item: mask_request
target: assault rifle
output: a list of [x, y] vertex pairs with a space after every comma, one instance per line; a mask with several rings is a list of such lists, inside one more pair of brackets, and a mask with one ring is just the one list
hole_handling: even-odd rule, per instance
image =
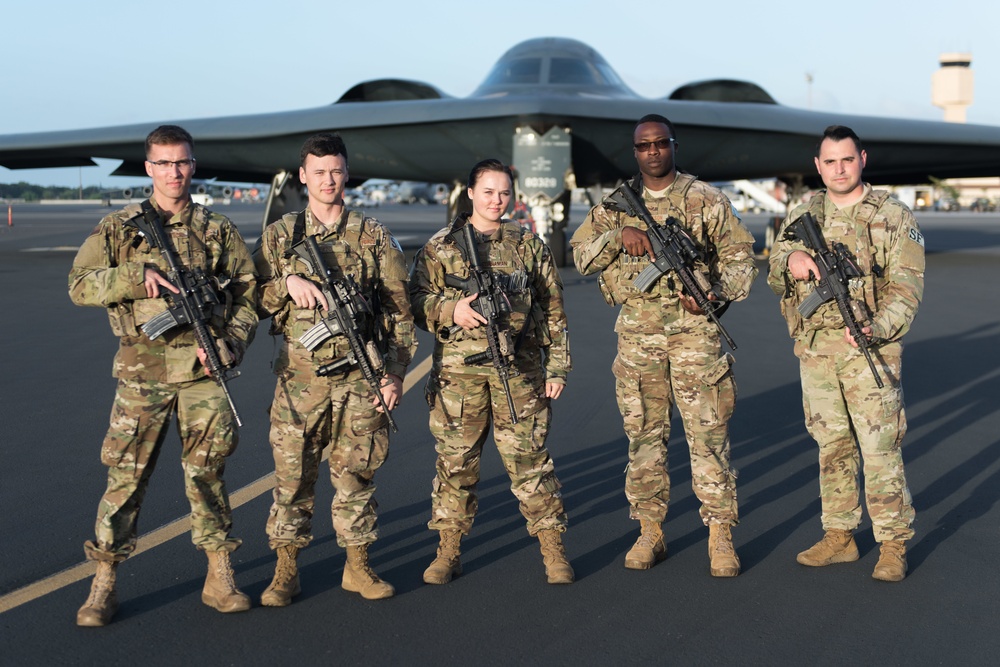
[[[706, 277], [695, 268], [695, 262], [704, 260], [703, 253], [674, 217], [668, 217], [662, 225], [655, 222], [642, 199], [627, 180], [607, 197], [626, 215], [641, 219], [647, 226], [647, 234], [653, 249], [655, 257], [651, 264], [639, 274], [632, 284], [641, 292], [646, 292], [667, 272], [674, 271], [684, 287], [684, 291], [695, 300], [699, 308], [712, 320], [731, 349], [736, 350], [737, 346], [718, 318], [728, 306], [728, 302], [708, 299], [713, 290]], [[638, 176], [634, 180], [641, 187]]]
[[479, 365], [491, 360], [504, 389], [513, 425], [519, 423], [509, 384], [509, 378], [519, 374], [514, 364], [515, 348], [509, 329], [500, 326], [500, 315], [511, 311], [511, 305], [502, 285], [494, 273], [483, 268], [479, 259], [471, 222], [467, 220], [461, 229], [464, 243], [458, 243], [459, 250], [468, 262], [470, 269], [470, 277], [466, 282], [452, 275], [445, 275], [445, 285], [460, 289], [469, 294], [478, 293], [478, 297], [471, 302], [472, 308], [486, 319], [485, 331], [488, 347], [486, 351], [465, 357], [464, 365]]
[[799, 313], [805, 318], [811, 317], [820, 306], [832, 299], [836, 302], [842, 318], [851, 335], [864, 355], [879, 389], [883, 387], [883, 382], [873, 362], [870, 350], [872, 343], [862, 331], [862, 323], [866, 318], [850, 295], [848, 284], [851, 278], [857, 278], [863, 275], [847, 248], [841, 243], [834, 243], [831, 251], [827, 246], [818, 224], [810, 213], [805, 213], [786, 228], [784, 235], [786, 240], [799, 240], [814, 253], [814, 258], [820, 274], [816, 288], [798, 307]]
[[347, 340], [350, 351], [348, 356], [320, 367], [316, 372], [320, 377], [343, 371], [352, 364], [356, 364], [373, 391], [387, 418], [393, 432], [398, 432], [398, 428], [382, 395], [383, 360], [373, 341], [362, 340], [361, 327], [366, 317], [373, 317], [373, 310], [363, 295], [359, 286], [352, 276], [335, 279], [331, 270], [324, 260], [314, 237], [307, 236], [293, 247], [292, 251], [303, 260], [323, 283], [321, 289], [329, 307], [328, 315], [298, 339], [308, 350], [313, 351], [334, 335], [343, 335]]
[[200, 268], [188, 268], [181, 263], [172, 242], [165, 232], [158, 212], [145, 200], [142, 205], [142, 214], [133, 218], [126, 223], [136, 226], [151, 248], [157, 248], [168, 265], [168, 279], [180, 292], [174, 293], [161, 286], [159, 296], [164, 297], [168, 304], [168, 309], [154, 317], [140, 328], [151, 339], [155, 339], [176, 326], [190, 325], [194, 332], [198, 345], [206, 354], [205, 367], [224, 393], [237, 426], [243, 426], [226, 382], [239, 376], [241, 372], [222, 363], [216, 341], [209, 331], [208, 325], [215, 307], [220, 303], [213, 279]]

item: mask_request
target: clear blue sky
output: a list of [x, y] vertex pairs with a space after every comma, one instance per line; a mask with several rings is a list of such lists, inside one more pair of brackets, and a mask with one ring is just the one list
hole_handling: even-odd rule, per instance
[[[971, 51], [975, 76], [975, 100], [968, 113], [969, 122], [1000, 126], [1000, 8], [982, 0], [829, 3], [776, 0], [768, 2], [575, 2], [506, 0], [499, 2], [386, 2], [178, 0], [169, 4], [111, 0], [90, 2], [38, 0], [6, 3], [0, 35], [6, 70], [0, 85], [0, 134], [71, 129], [307, 108], [331, 103], [355, 83], [389, 76], [426, 81], [457, 97], [471, 93], [502, 53], [520, 41], [539, 36], [564, 36], [581, 40], [599, 51], [632, 89], [646, 97], [661, 97], [688, 82], [709, 78], [735, 78], [757, 82], [782, 104], [852, 114], [940, 119], [943, 112], [930, 104], [930, 82], [942, 51]], [[117, 162], [81, 169], [11, 171], [0, 167], [0, 182], [20, 181], [74, 186], [136, 182], [108, 177]]]

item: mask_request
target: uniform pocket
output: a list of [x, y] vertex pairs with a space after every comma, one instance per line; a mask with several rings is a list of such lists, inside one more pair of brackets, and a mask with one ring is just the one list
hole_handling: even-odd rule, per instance
[[367, 394], [361, 395], [352, 392], [349, 398], [350, 427], [355, 436], [364, 436], [384, 428], [389, 424], [386, 414], [378, 411], [371, 401], [375, 399], [374, 395]]
[[[544, 375], [540, 371], [534, 370], [523, 372], [521, 376], [513, 378], [509, 381], [511, 394], [519, 420], [523, 420], [549, 407], [551, 401], [545, 395]], [[506, 396], [500, 395], [497, 403], [506, 404]], [[510, 407], [505, 405], [500, 410], [508, 411]]]
[[109, 467], [135, 466], [138, 441], [137, 435], [139, 430], [141, 410], [134, 408], [130, 409], [117, 399], [112, 408], [109, 430], [101, 447], [101, 462]]
[[881, 399], [882, 403], [883, 417], [887, 418], [895, 418], [898, 414], [902, 405], [902, 397], [900, 388], [892, 387], [883, 393]]
[[349, 454], [348, 470], [357, 474], [373, 472], [381, 466], [387, 458], [389, 441], [386, 414], [377, 411], [371, 403], [368, 394], [361, 395], [351, 392], [348, 401], [348, 413], [350, 417], [350, 428], [357, 442]]
[[733, 413], [737, 394], [736, 386], [732, 371], [732, 365], [735, 361], [731, 354], [725, 353], [700, 373], [701, 382], [705, 385], [704, 398], [699, 404], [701, 424], [705, 426], [714, 426], [726, 423]]
[[616, 396], [626, 433], [630, 438], [642, 432], [646, 422], [642, 391], [641, 372], [622, 361], [619, 356], [615, 360], [612, 366], [612, 371], [615, 378], [616, 390]]

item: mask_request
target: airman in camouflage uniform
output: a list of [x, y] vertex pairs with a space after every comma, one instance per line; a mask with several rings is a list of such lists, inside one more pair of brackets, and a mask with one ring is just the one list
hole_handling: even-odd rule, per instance
[[337, 134], [317, 134], [306, 141], [301, 152], [300, 180], [308, 187], [308, 209], [287, 215], [267, 227], [253, 256], [261, 283], [259, 306], [260, 317], [272, 317], [271, 334], [282, 336], [273, 370], [278, 378], [272, 407], [270, 439], [275, 462], [276, 484], [267, 529], [270, 547], [278, 553], [275, 577], [260, 599], [265, 606], [287, 606], [300, 589], [296, 560], [299, 550], [310, 543], [316, 483], [324, 447], [330, 446], [328, 461], [335, 494], [331, 514], [338, 544], [347, 551], [342, 587], [372, 600], [393, 596], [394, 588], [379, 578], [368, 565], [368, 546], [378, 538], [374, 476], [388, 455], [388, 420], [363, 375], [354, 363], [329, 376], [316, 373], [321, 367], [347, 358], [351, 350], [345, 336], [336, 334], [311, 351], [298, 339], [328, 314], [318, 275], [290, 249], [307, 235], [314, 238], [335, 280], [351, 275], [375, 312], [362, 333], [364, 340], [373, 342], [380, 331], [385, 348], [371, 355], [377, 363], [385, 352], [382, 397], [391, 411], [402, 397], [402, 381], [416, 345], [406, 285], [407, 275], [402, 251], [388, 229], [372, 218], [345, 208], [342, 195], [348, 179], [347, 150]]
[[[906, 575], [905, 542], [913, 536], [914, 511], [904, 472], [900, 446], [906, 429], [901, 382], [901, 338], [909, 329], [923, 294], [924, 264], [923, 238], [910, 209], [884, 191], [874, 190], [860, 178], [867, 157], [856, 134], [849, 128], [833, 125], [823, 133], [815, 163], [827, 189], [789, 213], [770, 258], [769, 285], [778, 295], [800, 365], [806, 428], [819, 445], [820, 483], [824, 537], [819, 543], [798, 555], [798, 562], [813, 567], [858, 560], [859, 554], [852, 535], [862, 519], [858, 485], [859, 449], [863, 460], [866, 500], [876, 540], [881, 543], [880, 558], [872, 576], [879, 580], [901, 581]], [[852, 252], [864, 277], [851, 280], [850, 288], [854, 301], [870, 316], [862, 330], [874, 345], [872, 355], [885, 386], [878, 390], [867, 362], [847, 329], [834, 300], [823, 305], [807, 320], [796, 309], [815, 287], [813, 279], [820, 274], [815, 261], [800, 241], [783, 239], [783, 229], [808, 211], [819, 222], [826, 244], [842, 243]]]
[[[478, 506], [477, 490], [481, 453], [492, 420], [495, 440], [530, 534], [539, 538], [549, 584], [570, 584], [575, 576], [566, 558], [561, 539], [567, 521], [552, 460], [545, 446], [551, 417], [550, 400], [560, 396], [571, 366], [560, 276], [548, 248], [538, 237], [515, 222], [502, 218], [510, 203], [513, 178], [509, 169], [497, 160], [485, 160], [474, 166], [467, 185], [474, 212], [459, 216], [452, 225], [435, 234], [415, 258], [409, 287], [417, 325], [436, 335], [433, 366], [425, 391], [431, 409], [430, 428], [437, 442], [437, 474], [433, 484], [430, 529], [440, 531], [440, 546], [434, 561], [424, 574], [425, 583], [444, 584], [461, 573], [459, 540], [470, 531]], [[467, 281], [471, 271], [455, 239], [463, 224], [475, 227], [476, 252], [483, 266], [499, 277], [510, 302], [510, 312], [501, 316], [516, 343], [513, 365], [519, 373], [508, 381], [518, 420], [514, 425], [502, 383], [492, 364], [465, 365], [464, 359], [487, 349], [483, 317], [469, 306], [475, 295], [445, 284], [446, 274]]]
[[[736, 388], [731, 367], [734, 358], [722, 352], [717, 328], [669, 272], [647, 292], [641, 292], [631, 283], [654, 257], [644, 221], [616, 212], [602, 203], [594, 207], [571, 240], [576, 266], [584, 276], [600, 272], [599, 284], [609, 305], [623, 304], [614, 330], [619, 334], [618, 353], [613, 365], [618, 403], [630, 443], [625, 489], [630, 506], [630, 517], [640, 521], [641, 535], [626, 556], [625, 567], [646, 570], [665, 557], [666, 549], [661, 526], [667, 513], [670, 487], [667, 446], [674, 403], [680, 410], [689, 447], [693, 488], [701, 503], [701, 518], [709, 528], [710, 573], [714, 576], [737, 576], [741, 567], [731, 541], [731, 526], [738, 522], [735, 469], [731, 466], [728, 422], [734, 408]], [[722, 192], [675, 168], [676, 134], [668, 118], [649, 114], [638, 121], [632, 138], [643, 184], [643, 200], [656, 222], [673, 216], [706, 253], [706, 265], [700, 267], [712, 285], [711, 299], [744, 300], [757, 273], [752, 250], [753, 239]]]
[[[113, 333], [121, 340], [112, 371], [119, 385], [100, 459], [109, 469], [107, 489], [99, 504], [95, 540], [85, 543], [86, 556], [99, 564], [89, 598], [76, 615], [79, 626], [101, 626], [109, 623], [117, 608], [116, 569], [136, 548], [138, 514], [172, 417], [176, 417], [182, 444], [181, 456], [187, 496], [191, 506], [192, 542], [209, 556], [209, 571], [201, 599], [223, 613], [249, 609], [249, 599], [236, 588], [228, 556], [241, 542], [230, 536], [231, 512], [223, 478], [226, 457], [236, 449], [239, 435], [225, 395], [204, 368], [204, 356], [190, 327], [176, 327], [152, 341], [140, 328], [168, 307], [159, 295], [161, 289], [178, 292], [165, 276], [169, 267], [158, 249], [152, 249], [130, 221], [142, 213], [137, 203], [105, 217], [80, 248], [69, 276], [69, 292], [74, 304], [107, 308]], [[258, 320], [254, 308], [256, 283], [249, 251], [231, 221], [191, 201], [189, 191], [195, 165], [192, 136], [178, 126], [160, 126], [146, 140], [146, 170], [153, 180], [153, 194], [148, 203], [156, 210], [181, 262], [189, 268], [203, 270], [218, 283], [221, 304], [210, 326], [219, 341], [220, 358], [229, 366], [239, 362], [253, 337]]]

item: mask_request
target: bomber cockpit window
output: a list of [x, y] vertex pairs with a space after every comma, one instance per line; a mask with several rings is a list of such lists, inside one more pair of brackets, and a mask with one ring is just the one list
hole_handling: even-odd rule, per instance
[[605, 84], [599, 72], [588, 62], [582, 59], [553, 57], [551, 61], [549, 79], [549, 84], [599, 85]]
[[616, 87], [620, 87], [625, 85], [614, 70], [610, 66], [605, 63], [598, 62], [596, 66], [603, 76], [605, 83]]
[[541, 58], [524, 58], [499, 62], [483, 84], [488, 86], [516, 84], [540, 84], [541, 66]]

